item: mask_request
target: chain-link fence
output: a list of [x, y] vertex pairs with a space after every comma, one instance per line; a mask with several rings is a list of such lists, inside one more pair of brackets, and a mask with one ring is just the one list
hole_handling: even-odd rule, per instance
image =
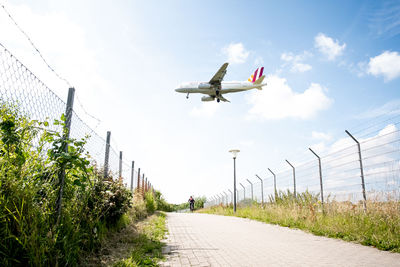
[[[255, 176], [248, 179], [239, 178], [236, 186], [237, 190], [237, 204], [248, 204], [253, 201], [262, 202], [274, 202], [275, 191], [289, 191], [293, 194], [307, 191], [319, 196], [320, 200], [326, 202], [334, 200], [355, 202], [368, 200], [377, 201], [400, 200], [400, 131], [397, 126], [400, 122], [398, 111], [393, 114], [388, 114], [378, 121], [372, 121], [370, 125], [351, 133], [346, 131], [345, 137], [333, 143], [322, 155], [318, 155], [318, 150], [309, 149], [309, 159], [297, 164], [287, 160], [287, 170], [272, 170], [265, 166], [265, 172], [259, 175], [259, 179]], [[234, 199], [233, 189], [231, 188], [216, 195], [209, 197], [205, 207], [222, 204], [231, 204]]]
[[[32, 120], [45, 121], [50, 123], [50, 130], [57, 131], [62, 131], [61, 126], [51, 124], [55, 120], [60, 120], [62, 114], [66, 113], [67, 104], [60, 98], [14, 56], [0, 43], [0, 102], [11, 104], [17, 107], [18, 111]], [[74, 110], [71, 119], [70, 137], [77, 139], [83, 138], [87, 135], [89, 136], [85, 147], [91, 157], [92, 162], [100, 168], [104, 167], [106, 151], [106, 133], [104, 133], [104, 138], [97, 133], [82, 120]], [[114, 177], [122, 177], [124, 182], [128, 188], [136, 189], [138, 182], [138, 171], [132, 168], [132, 164], [127, 162], [120, 158], [120, 153], [110, 146], [108, 162], [108, 170], [112, 173]]]

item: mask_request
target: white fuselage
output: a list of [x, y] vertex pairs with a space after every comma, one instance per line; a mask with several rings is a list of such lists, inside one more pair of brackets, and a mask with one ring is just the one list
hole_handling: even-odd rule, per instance
[[193, 82], [185, 83], [179, 86], [175, 91], [182, 93], [199, 93], [206, 94], [212, 96], [217, 96], [217, 90], [219, 94], [238, 92], [244, 91], [256, 88], [258, 88], [264, 84], [254, 84], [250, 82], [244, 81], [230, 81], [221, 83], [221, 88], [217, 88], [211, 85], [207, 82]]

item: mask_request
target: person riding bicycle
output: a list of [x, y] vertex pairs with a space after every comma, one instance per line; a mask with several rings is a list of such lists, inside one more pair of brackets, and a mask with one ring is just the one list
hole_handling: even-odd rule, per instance
[[191, 195], [188, 201], [190, 204], [190, 210], [193, 211], [194, 209], [194, 205], [195, 201], [193, 197]]

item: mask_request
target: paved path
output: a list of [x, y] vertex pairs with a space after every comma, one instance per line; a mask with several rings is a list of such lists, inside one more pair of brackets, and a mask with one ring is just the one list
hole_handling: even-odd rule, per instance
[[328, 238], [320, 237], [300, 231], [241, 218], [203, 214], [177, 213], [168, 213], [167, 220], [169, 235], [165, 252], [168, 253], [166, 262], [161, 263], [161, 266], [295, 266], [400, 266], [400, 254], [381, 251], [374, 248]]

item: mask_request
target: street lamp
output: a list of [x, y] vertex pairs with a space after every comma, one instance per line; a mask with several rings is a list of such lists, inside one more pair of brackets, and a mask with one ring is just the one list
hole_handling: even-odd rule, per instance
[[231, 149], [233, 150], [228, 151], [233, 154], [234, 166], [234, 206], [233, 208], [235, 213], [236, 211], [236, 160], [237, 154], [241, 151], [237, 149]]

